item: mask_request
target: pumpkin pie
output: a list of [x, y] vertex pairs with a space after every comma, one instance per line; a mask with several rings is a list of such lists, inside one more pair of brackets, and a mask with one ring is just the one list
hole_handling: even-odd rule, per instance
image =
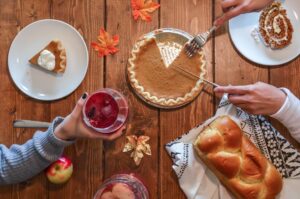
[[136, 90], [137, 94], [145, 99], [152, 104], [161, 107], [177, 107], [186, 104], [194, 99], [200, 92], [202, 88], [202, 81], [183, 71], [183, 70], [203, 78], [205, 74], [205, 70], [204, 68], [205, 64], [203, 52], [201, 52], [190, 58], [185, 53], [183, 49], [171, 64], [167, 67], [164, 61], [159, 48], [154, 37], [153, 38], [142, 40], [136, 48], [134, 48], [129, 59], [128, 74], [129, 81], [132, 87]]
[[263, 39], [265, 44], [273, 49], [278, 49], [283, 48], [290, 44], [292, 39], [293, 29], [292, 25], [288, 17], [287, 18], [287, 13], [286, 11], [282, 6], [280, 2], [273, 2], [271, 5], [264, 9], [260, 16], [259, 21], [259, 32]]
[[30, 63], [41, 67], [49, 71], [51, 71], [57, 73], [62, 73], [65, 71], [66, 67], [66, 51], [64, 47], [62, 45], [61, 41], [56, 40], [52, 40], [49, 44], [36, 54], [29, 60]]

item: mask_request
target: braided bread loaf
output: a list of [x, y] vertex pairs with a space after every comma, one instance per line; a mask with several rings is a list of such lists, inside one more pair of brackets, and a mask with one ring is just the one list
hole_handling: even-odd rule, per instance
[[194, 144], [194, 146], [200, 158], [204, 162], [235, 197], [239, 199], [273, 199], [282, 190], [282, 180], [281, 176], [274, 166], [265, 158], [255, 146], [242, 132], [239, 126], [228, 116], [221, 116], [215, 120], [200, 133]]

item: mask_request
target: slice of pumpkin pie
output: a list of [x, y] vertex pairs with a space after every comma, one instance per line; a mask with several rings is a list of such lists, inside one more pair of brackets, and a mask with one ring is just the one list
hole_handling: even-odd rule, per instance
[[44, 69], [57, 73], [62, 73], [65, 71], [66, 67], [66, 51], [64, 47], [62, 45], [61, 41], [55, 40], [53, 40], [45, 47], [31, 58], [29, 61], [31, 64], [36, 65]]

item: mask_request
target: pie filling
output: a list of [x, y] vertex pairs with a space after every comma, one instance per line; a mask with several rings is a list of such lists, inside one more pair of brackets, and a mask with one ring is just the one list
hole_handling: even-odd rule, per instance
[[[202, 52], [197, 54], [191, 58], [187, 57], [183, 49], [171, 64], [167, 66], [162, 56], [163, 56], [154, 38], [150, 39], [146, 39], [139, 44], [132, 52], [132, 56], [129, 60], [128, 74], [131, 85], [137, 90], [137, 92], [149, 101], [156, 104], [164, 106], [173, 106], [185, 104], [195, 98], [201, 90], [201, 85], [202, 81], [198, 78], [190, 75], [190, 73], [203, 78], [205, 74], [205, 68], [204, 70], [205, 63], [203, 59], [204, 56]], [[189, 73], [183, 72], [188, 71]]]
[[35, 55], [29, 60], [30, 63], [41, 67], [44, 69], [58, 73], [62, 73], [65, 71], [66, 67], [66, 52], [64, 48], [63, 47], [61, 42], [56, 40], [52, 40], [48, 45]]

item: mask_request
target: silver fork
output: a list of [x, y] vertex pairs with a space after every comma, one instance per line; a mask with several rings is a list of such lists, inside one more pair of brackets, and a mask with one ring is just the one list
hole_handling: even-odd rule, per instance
[[188, 57], [191, 57], [204, 46], [207, 41], [211, 35], [213, 31], [217, 29], [217, 26], [212, 26], [208, 31], [201, 33], [197, 35], [185, 45], [185, 50]]

